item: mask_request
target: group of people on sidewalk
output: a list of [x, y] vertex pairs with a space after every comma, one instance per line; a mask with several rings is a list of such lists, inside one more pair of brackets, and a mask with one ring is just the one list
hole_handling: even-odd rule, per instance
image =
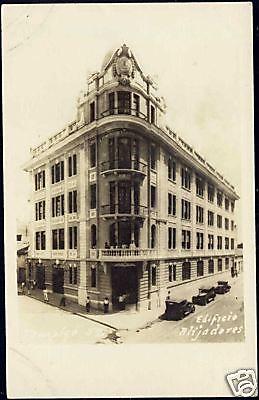
[[[108, 297], [105, 297], [103, 301], [103, 309], [104, 313], [108, 313], [109, 311], [109, 301]], [[91, 303], [90, 298], [91, 297], [87, 296], [86, 301], [86, 312], [89, 313], [91, 308]]]

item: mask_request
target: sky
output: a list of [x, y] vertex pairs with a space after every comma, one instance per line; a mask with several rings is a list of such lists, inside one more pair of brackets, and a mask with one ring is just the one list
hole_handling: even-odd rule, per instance
[[154, 4], [59, 4], [4, 6], [2, 25], [3, 31], [4, 105], [4, 128], [5, 168], [8, 172], [8, 184], [11, 179], [10, 194], [14, 200], [16, 218], [25, 220], [30, 217], [28, 200], [31, 187], [28, 175], [22, 171], [22, 166], [30, 157], [30, 149], [61, 129], [75, 118], [77, 98], [81, 90], [85, 89], [88, 75], [92, 72], [100, 70], [105, 54], [125, 43], [129, 46], [145, 74], [152, 76], [158, 83], [160, 95], [164, 96], [167, 106], [167, 124], [190, 144], [233, 184], [241, 198], [237, 207], [238, 237], [242, 240], [241, 212], [242, 204], [242, 172], [247, 161], [244, 157], [247, 136], [252, 135], [248, 121], [251, 116], [250, 102], [251, 86], [251, 28], [249, 24], [249, 8], [243, 4], [192, 3], [174, 4]]

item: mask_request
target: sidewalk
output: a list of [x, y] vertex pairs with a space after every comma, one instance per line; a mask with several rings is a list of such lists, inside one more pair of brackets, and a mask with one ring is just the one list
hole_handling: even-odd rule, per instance
[[[160, 307], [152, 310], [134, 311], [123, 311], [104, 314], [102, 311], [94, 310], [87, 314], [85, 308], [66, 297], [66, 307], [60, 307], [59, 305], [62, 294], [49, 293], [49, 304], [53, 306], [61, 308], [65, 311], [71, 312], [85, 318], [117, 330], [135, 330], [143, 328], [159, 318], [165, 312], [165, 305], [163, 301]], [[190, 301], [193, 295], [197, 293], [199, 288], [203, 285], [208, 285], [215, 286], [218, 280], [227, 280], [231, 283], [232, 279], [229, 271], [225, 271], [225, 272], [210, 276], [177, 286], [170, 289], [171, 298], [185, 298]], [[42, 290], [36, 289], [31, 291], [31, 297], [41, 301], [43, 301], [43, 295]]]

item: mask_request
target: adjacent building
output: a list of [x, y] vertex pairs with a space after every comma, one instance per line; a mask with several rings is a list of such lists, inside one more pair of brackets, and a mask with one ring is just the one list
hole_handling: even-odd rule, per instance
[[17, 233], [16, 237], [17, 255], [17, 280], [18, 284], [23, 283], [21, 282], [26, 282], [27, 277], [26, 276], [26, 271], [27, 261], [29, 246], [28, 227], [27, 224], [21, 221], [17, 221]]
[[211, 164], [183, 139], [165, 124], [165, 102], [158, 94], [156, 85], [150, 77], [145, 75], [130, 49], [124, 45], [115, 51], [107, 54], [100, 71], [91, 75], [88, 80], [88, 87], [78, 98], [76, 119], [62, 130], [31, 151], [32, 157], [25, 167], [31, 176], [32, 191], [31, 198], [32, 212], [30, 229], [32, 238], [29, 267], [32, 275], [40, 288], [46, 287], [51, 291], [64, 293], [84, 305], [88, 295], [97, 308], [107, 296], [113, 309], [118, 308], [118, 299], [121, 294], [125, 295], [128, 308], [146, 309], [159, 306], [166, 296], [167, 290], [176, 285], [223, 272], [234, 264], [236, 241], [235, 202], [239, 199], [234, 188]]

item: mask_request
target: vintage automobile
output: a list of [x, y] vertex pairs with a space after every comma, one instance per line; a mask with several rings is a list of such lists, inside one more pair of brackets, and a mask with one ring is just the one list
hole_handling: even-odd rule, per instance
[[170, 320], [177, 320], [182, 319], [186, 316], [195, 311], [195, 305], [185, 299], [175, 299], [173, 300], [167, 300], [165, 301], [166, 305], [165, 315], [165, 319]]
[[220, 294], [224, 294], [230, 291], [231, 287], [228, 283], [228, 281], [219, 281], [218, 280], [217, 285], [215, 288], [215, 293]]
[[214, 287], [202, 287], [199, 289], [199, 293], [197, 296], [193, 296], [192, 299], [192, 303], [200, 305], [205, 305], [214, 300], [216, 295]]

